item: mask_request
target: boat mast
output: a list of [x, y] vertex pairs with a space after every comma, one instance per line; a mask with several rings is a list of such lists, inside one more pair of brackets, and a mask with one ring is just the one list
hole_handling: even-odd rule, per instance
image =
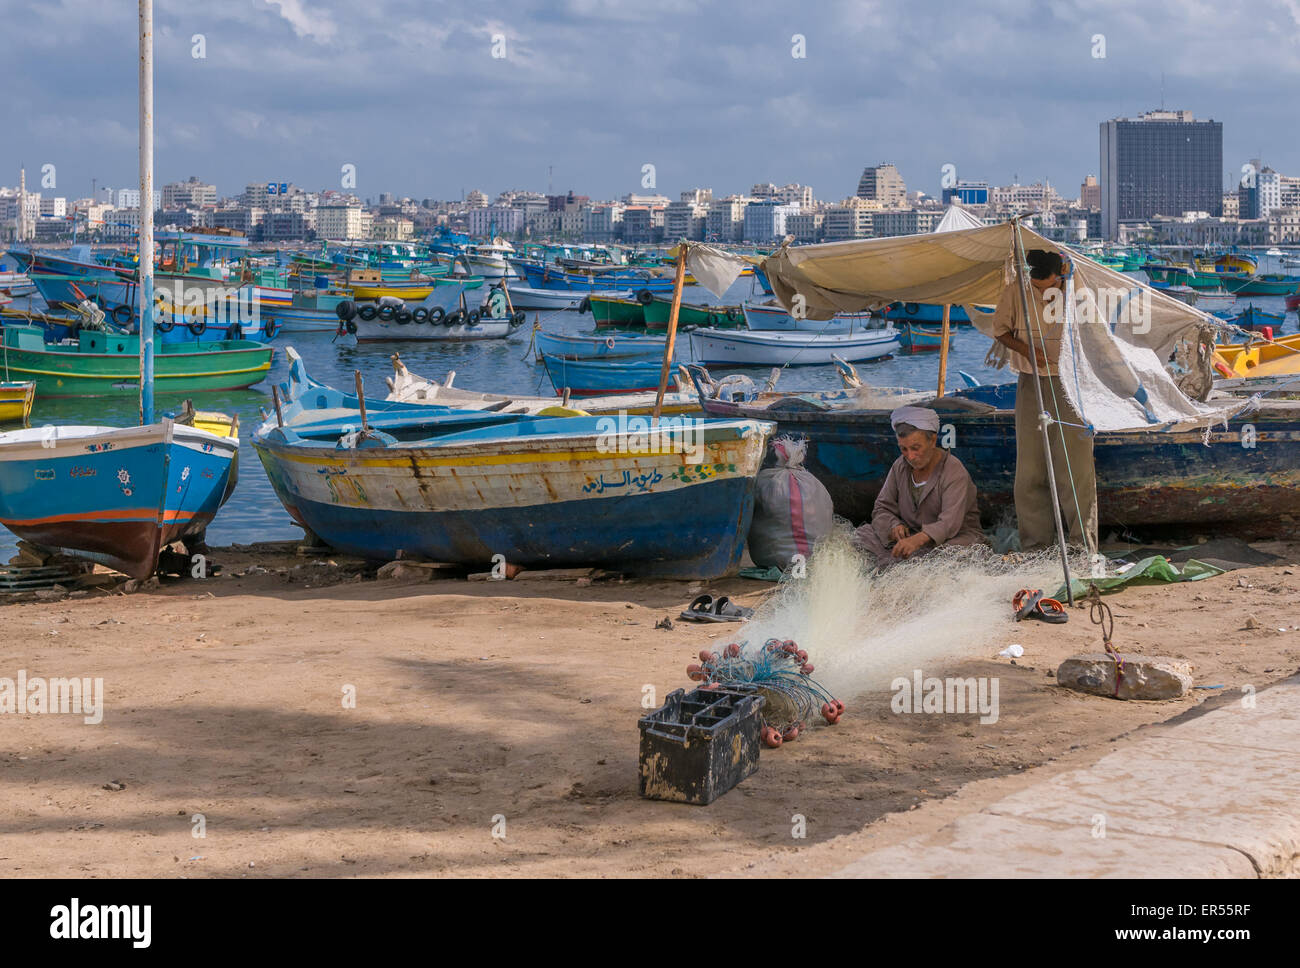
[[153, 422], [154, 396], [154, 278], [153, 255], [154, 250], [153, 171], [153, 0], [139, 0], [139, 134], [140, 224], [139, 233], [140, 317], [139, 328], [140, 350], [140, 424], [145, 425]]

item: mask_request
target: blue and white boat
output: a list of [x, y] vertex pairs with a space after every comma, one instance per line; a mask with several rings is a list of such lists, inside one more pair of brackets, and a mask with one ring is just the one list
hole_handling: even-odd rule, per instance
[[401, 556], [457, 563], [485, 572], [499, 562], [529, 567], [601, 566], [637, 575], [707, 580], [733, 572], [739, 565], [752, 513], [755, 476], [761, 465], [772, 424], [756, 421], [675, 419], [662, 422], [652, 434], [647, 418], [585, 417], [531, 417], [367, 401], [364, 421], [358, 398], [310, 381], [299, 358], [294, 360], [281, 414], [270, 418], [253, 434], [253, 442], [278, 498], [294, 519], [338, 551], [381, 561]]
[[742, 307], [748, 329], [755, 331], [769, 331], [819, 333], [843, 333], [855, 328], [861, 330], [871, 323], [870, 312], [850, 313], [838, 313], [829, 320], [797, 319], [789, 314], [784, 308], [774, 303], [764, 304], [745, 302]]
[[790, 332], [758, 332], [710, 329], [697, 329], [689, 333], [692, 358], [697, 362], [712, 365], [763, 366], [812, 365], [833, 363], [837, 357], [852, 363], [881, 358], [900, 348], [900, 334], [890, 326], [851, 332], [826, 333]]
[[536, 330], [533, 339], [538, 357], [549, 355], [568, 359], [617, 360], [624, 362], [662, 360], [665, 349], [666, 337], [649, 336], [635, 333], [598, 335], [594, 334], [555, 334]]
[[[899, 302], [888, 305], [882, 314], [887, 320], [906, 320], [916, 323], [942, 323], [943, 306], [937, 304], [904, 302]], [[949, 318], [950, 324], [970, 324], [970, 318], [963, 307], [955, 305], [951, 307]]]
[[568, 359], [562, 356], [542, 354], [542, 360], [557, 395], [563, 395], [566, 390], [576, 397], [638, 392], [657, 390], [662, 372], [662, 351], [657, 359]]

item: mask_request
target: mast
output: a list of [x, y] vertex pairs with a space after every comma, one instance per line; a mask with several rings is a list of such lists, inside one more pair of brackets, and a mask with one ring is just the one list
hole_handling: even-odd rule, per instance
[[139, 137], [140, 223], [139, 236], [140, 318], [139, 327], [140, 349], [140, 421], [143, 426], [153, 422], [154, 396], [154, 271], [153, 263], [154, 235], [152, 198], [154, 173], [153, 168], [153, 0], [139, 0]]

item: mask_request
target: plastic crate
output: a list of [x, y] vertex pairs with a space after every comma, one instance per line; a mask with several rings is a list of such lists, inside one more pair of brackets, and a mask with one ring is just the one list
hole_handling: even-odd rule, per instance
[[645, 798], [707, 805], [757, 770], [759, 761], [762, 696], [737, 692], [697, 689], [687, 694], [680, 688], [669, 694], [664, 705], [640, 719], [639, 794]]

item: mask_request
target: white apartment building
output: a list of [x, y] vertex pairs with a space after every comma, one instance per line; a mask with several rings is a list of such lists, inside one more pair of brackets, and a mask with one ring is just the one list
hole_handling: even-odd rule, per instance
[[363, 209], [358, 205], [348, 205], [322, 205], [317, 208], [317, 236], [326, 239], [347, 240], [368, 238], [369, 227], [365, 224], [370, 219], [363, 219]]

